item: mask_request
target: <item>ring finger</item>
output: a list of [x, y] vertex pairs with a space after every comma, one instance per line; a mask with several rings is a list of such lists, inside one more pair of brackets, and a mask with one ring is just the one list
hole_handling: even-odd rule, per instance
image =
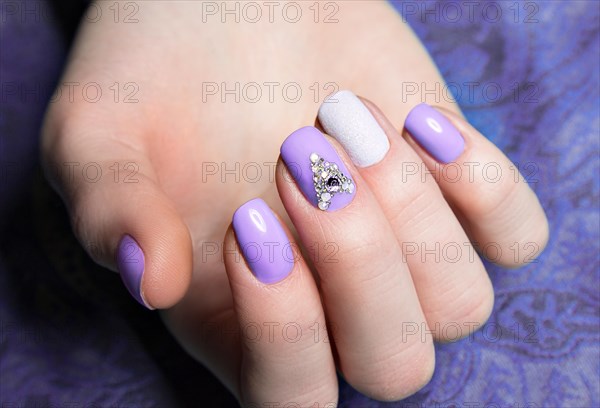
[[429, 326], [436, 340], [454, 340], [467, 335], [487, 320], [493, 306], [493, 288], [484, 267], [455, 215], [443, 196], [435, 180], [427, 175], [423, 161], [372, 103], [360, 99], [349, 91], [340, 91], [321, 106], [318, 118], [325, 130], [342, 143], [360, 169], [361, 175], [369, 185], [377, 198], [400, 243]]

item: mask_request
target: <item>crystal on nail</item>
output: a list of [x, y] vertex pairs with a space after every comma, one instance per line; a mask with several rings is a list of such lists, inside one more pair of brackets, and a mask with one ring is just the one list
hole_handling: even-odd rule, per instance
[[329, 202], [320, 201], [318, 204], [319, 209], [323, 210], [323, 211], [327, 210], [329, 206]]
[[353, 193], [355, 189], [353, 181], [339, 170], [339, 166], [335, 163], [327, 162], [316, 153], [310, 154], [310, 160], [312, 164], [311, 168], [313, 172], [313, 180], [318, 202], [318, 208], [324, 211], [328, 209], [335, 194], [344, 193]]

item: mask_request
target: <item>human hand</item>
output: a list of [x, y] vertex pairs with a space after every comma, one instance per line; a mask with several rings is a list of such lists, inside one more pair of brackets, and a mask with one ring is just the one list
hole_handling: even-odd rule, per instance
[[[501, 174], [512, 174], [512, 163], [493, 145], [459, 116], [420, 104], [408, 115], [404, 139], [376, 106], [345, 91], [332, 96], [337, 102], [326, 102], [320, 110], [319, 123], [342, 144], [332, 143], [315, 128], [305, 127], [293, 133], [283, 144], [277, 174], [278, 191], [304, 248], [310, 248], [304, 260], [289, 237], [263, 201], [254, 199], [237, 209], [225, 239], [225, 263], [233, 294], [235, 315], [239, 326], [236, 337], [241, 343], [239, 394], [244, 402], [258, 404], [266, 401], [299, 402], [303, 406], [320, 406], [337, 400], [336, 366], [352, 386], [377, 399], [396, 400], [408, 396], [427, 383], [434, 369], [433, 338], [443, 341], [465, 337], [484, 323], [493, 306], [493, 288], [472, 242], [505, 249], [515, 243], [533, 248], [529, 254], [535, 257], [545, 246], [548, 232], [546, 219], [537, 199], [522, 178], [504, 177], [491, 181], [485, 173], [467, 171], [475, 164], [493, 164]], [[493, 252], [494, 261], [511, 267], [529, 261]], [[333, 255], [317, 249], [335, 247]], [[318, 273], [314, 280], [309, 265]], [[329, 338], [323, 338], [327, 326]]]
[[[140, 91], [138, 104], [124, 105], [105, 98], [92, 105], [80, 98], [72, 103], [61, 99], [51, 107], [45, 127], [43, 150], [46, 169], [68, 162], [97, 163], [106, 171], [115, 163], [124, 171], [128, 163], [135, 163], [137, 184], [117, 183], [110, 177], [93, 184], [76, 172], [72, 179], [63, 175], [53, 180], [69, 207], [76, 235], [97, 262], [116, 270], [115, 254], [125, 233], [133, 237], [143, 256], [143, 274], [125, 280], [135, 297], [154, 309], [175, 306], [165, 313], [165, 322], [185, 348], [206, 365], [243, 401], [258, 400], [267, 395], [278, 401], [335, 401], [337, 390], [330, 360], [323, 362], [305, 356], [286, 363], [286, 374], [297, 373], [300, 382], [290, 384], [260, 352], [251, 353], [257, 364], [243, 366], [243, 338], [237, 334], [208, 333], [201, 328], [211, 324], [222, 328], [239, 326], [242, 316], [234, 311], [234, 301], [220, 256], [206, 256], [207, 243], [220, 243], [233, 209], [249, 198], [261, 196], [284, 217], [274, 186], [266, 176], [256, 183], [222, 183], [219, 177], [207, 177], [203, 163], [259, 163], [272, 162], [281, 139], [293, 129], [313, 121], [317, 105], [310, 97], [293, 104], [284, 101], [249, 103], [223, 103], [217, 98], [204, 99], [203, 81], [232, 84], [242, 82], [294, 81], [306, 87], [331, 81], [378, 101], [396, 128], [401, 128], [409, 109], [416, 104], [418, 96], [403, 104], [400, 79], [431, 83], [442, 81], [419, 44], [387, 4], [343, 6], [337, 25], [320, 27], [311, 22], [292, 25], [282, 22], [270, 26], [230, 25], [214, 22], [196, 24], [200, 6], [192, 4], [144, 4], [136, 26], [115, 26], [109, 21], [84, 25], [64, 81], [96, 82], [106, 89], [116, 82], [135, 81]], [[433, 367], [431, 335], [394, 363], [383, 369], [371, 360], [339, 367], [348, 380], [361, 391], [380, 399], [396, 398], [413, 392], [425, 383]], [[482, 305], [470, 315], [455, 309], [458, 320], [446, 309], [429, 314], [418, 310], [409, 318], [397, 320], [419, 322], [424, 315], [429, 324], [484, 320], [491, 306], [491, 292], [485, 288], [472, 303]], [[296, 305], [309, 313], [319, 309], [314, 284], [304, 281], [314, 300]], [[484, 283], [481, 264], [475, 261], [466, 273]], [[370, 339], [345, 335], [346, 342], [364, 345]], [[253, 379], [258, 372], [266, 375], [254, 384], [241, 384], [240, 378]], [[304, 265], [296, 266], [299, 276], [308, 276]], [[319, 376], [304, 363], [318, 364]], [[287, 319], [295, 310], [291, 308], [281, 307]], [[410, 257], [406, 263], [417, 286]], [[489, 216], [493, 220], [504, 226], [505, 218]], [[365, 363], [377, 372], [359, 371]], [[230, 63], [233, 56], [245, 63]], [[360, 203], [361, 183], [355, 204]], [[351, 50], [338, 44], [354, 44]], [[231, 267], [228, 272], [235, 288]], [[352, 330], [361, 329], [360, 320]]]

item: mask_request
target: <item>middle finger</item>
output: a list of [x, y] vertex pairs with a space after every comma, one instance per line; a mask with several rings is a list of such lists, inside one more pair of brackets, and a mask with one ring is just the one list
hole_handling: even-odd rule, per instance
[[[325, 312], [339, 357], [340, 370], [351, 385], [366, 394], [381, 400], [396, 400], [415, 392], [427, 382], [432, 374], [434, 365], [433, 342], [428, 330], [423, 330], [419, 336], [406, 336], [406, 321], [426, 329], [426, 324], [409, 271], [402, 259], [401, 251], [392, 229], [371, 190], [348, 160], [342, 150], [336, 150], [317, 128], [306, 127], [296, 131], [286, 139], [281, 148], [281, 159], [278, 164], [277, 185], [283, 203], [319, 274]], [[290, 182], [290, 173], [297, 183]]]

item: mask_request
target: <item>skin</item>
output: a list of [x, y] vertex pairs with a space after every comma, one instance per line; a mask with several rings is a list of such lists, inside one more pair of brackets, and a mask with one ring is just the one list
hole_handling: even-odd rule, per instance
[[[143, 249], [146, 263], [142, 287], [146, 303], [160, 311], [167, 326], [189, 354], [205, 364], [244, 404], [293, 401], [303, 406], [337, 402], [336, 368], [356, 389], [379, 400], [396, 400], [414, 393], [428, 382], [435, 365], [433, 340], [448, 341], [458, 336], [439, 331], [400, 342], [403, 321], [431, 327], [450, 322], [483, 324], [493, 305], [493, 290], [481, 262], [462, 260], [456, 265], [402, 261], [401, 243], [411, 239], [422, 242], [475, 240], [480, 243], [498, 242], [505, 249], [514, 242], [535, 242], [540, 253], [547, 241], [547, 221], [536, 197], [522, 180], [497, 186], [480, 179], [457, 184], [432, 179], [409, 186], [384, 179], [404, 161], [422, 163], [436, 173], [436, 162], [401, 129], [409, 110], [422, 101], [419, 94], [402, 100], [402, 81], [431, 84], [443, 81], [420, 42], [387, 3], [341, 2], [336, 24], [315, 23], [308, 17], [293, 25], [277, 17], [274, 23], [222, 23], [218, 16], [200, 24], [200, 2], [143, 2], [133, 24], [119, 24], [108, 18], [82, 24], [62, 82], [98, 83], [106, 94], [93, 104], [76, 92], [73, 102], [61, 97], [49, 107], [43, 131], [42, 157], [49, 179], [68, 205], [75, 234], [96, 262], [115, 270], [115, 251], [122, 234], [131, 234]], [[229, 170], [236, 164], [276, 162], [281, 141], [296, 128], [315, 123], [317, 108], [332, 89], [322, 89], [328, 81], [370, 99], [364, 101], [386, 131], [392, 147], [381, 163], [358, 170], [334, 141], [358, 185], [357, 196], [350, 206], [333, 214], [319, 213], [304, 200], [294, 183], [285, 182], [286, 167], [278, 160], [275, 183], [264, 166], [259, 182], [234, 181], [234, 176], [203, 176], [203, 163], [226, 163]], [[258, 283], [241, 259], [229, 222], [236, 207], [253, 198], [262, 197], [281, 218], [291, 239], [303, 244], [337, 242], [339, 264], [326, 264], [311, 255], [299, 259], [289, 277], [273, 286]], [[285, 101], [277, 87], [273, 104], [264, 94], [258, 103], [221, 101], [220, 95], [203, 97], [203, 81], [229, 84], [274, 81], [300, 83], [305, 96], [295, 103]], [[504, 155], [463, 120], [455, 104], [444, 101], [441, 108], [466, 139], [466, 150], [456, 163], [492, 160], [507, 168], [510, 164]], [[114, 182], [111, 176], [91, 184], [77, 171], [73, 177], [54, 170], [66, 162], [99, 163], [106, 174], [115, 162], [124, 170], [127, 163], [135, 162], [137, 183]], [[239, 330], [250, 323], [297, 322], [307, 335], [294, 344], [278, 336], [272, 341], [252, 341]], [[138, 104], [115, 103], [109, 88], [115, 83], [136, 82]], [[524, 262], [506, 257], [496, 260], [506, 266], [518, 266]], [[309, 87], [317, 81], [321, 90], [317, 102]], [[312, 337], [315, 322], [324, 334], [317, 342]], [[467, 336], [476, 325], [458, 335]], [[207, 250], [220, 246], [217, 254]]]

